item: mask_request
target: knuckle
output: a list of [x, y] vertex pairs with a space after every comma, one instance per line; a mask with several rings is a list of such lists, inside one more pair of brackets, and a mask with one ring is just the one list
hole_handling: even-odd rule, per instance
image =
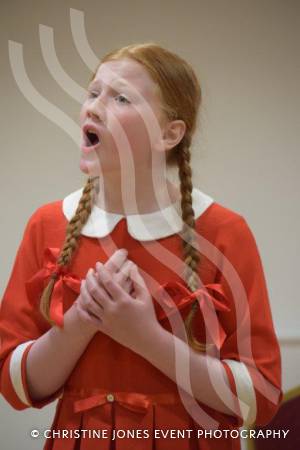
[[82, 288], [81, 295], [80, 293], [81, 304], [86, 304], [88, 296], [87, 292], [85, 288]]
[[82, 296], [85, 298], [83, 299], [87, 299], [90, 295], [90, 290], [89, 286], [85, 283], [82, 288]]
[[82, 296], [85, 303], [87, 303], [88, 302], [90, 298], [90, 294], [89, 291], [86, 286], [83, 289], [83, 291]]
[[122, 275], [119, 271], [118, 273], [114, 274], [112, 278], [114, 279], [112, 280], [116, 283], [119, 283], [122, 279]]
[[87, 313], [84, 309], [80, 308], [77, 308], [78, 314], [80, 318], [86, 322], [88, 321], [89, 317]]
[[111, 263], [110, 268], [109, 268], [111, 272], [115, 272], [119, 269], [119, 265], [118, 262], [112, 260]]
[[131, 267], [132, 263], [133, 264], [131, 260], [127, 260], [125, 265], [127, 266], [125, 267]]
[[100, 310], [100, 308], [98, 308], [96, 303], [95, 302], [90, 304], [88, 309], [89, 313], [95, 315], [97, 317], [98, 317], [100, 313], [101, 315]]
[[92, 280], [88, 277], [86, 278], [86, 282], [85, 284], [88, 289], [89, 291], [93, 285], [93, 284]]
[[92, 285], [89, 289], [90, 294], [93, 296], [97, 296], [98, 292], [98, 290], [96, 286], [94, 285]]
[[109, 300], [109, 296], [106, 291], [105, 289], [101, 288], [99, 288], [99, 300], [109, 301], [107, 300]]
[[112, 304], [109, 308], [108, 313], [107, 315], [109, 319], [108, 320], [112, 321], [117, 317], [118, 313], [119, 310], [117, 306], [113, 305]]
[[112, 279], [108, 279], [104, 281], [104, 284], [109, 288], [113, 288], [114, 286], [114, 281]]

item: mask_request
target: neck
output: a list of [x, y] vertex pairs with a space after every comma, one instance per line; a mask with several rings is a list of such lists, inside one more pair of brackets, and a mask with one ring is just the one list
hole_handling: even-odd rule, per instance
[[[143, 170], [141, 169], [135, 173], [135, 177], [121, 179], [120, 172], [111, 172], [99, 177], [99, 191], [96, 197], [96, 205], [108, 212], [125, 215], [132, 214], [147, 214], [165, 208], [178, 201], [181, 197], [179, 189], [174, 184], [169, 181], [163, 173], [159, 174], [155, 171], [155, 179], [151, 178], [151, 170], [148, 168]], [[130, 182], [125, 183], [125, 180], [130, 180]], [[122, 190], [122, 182], [124, 183]]]

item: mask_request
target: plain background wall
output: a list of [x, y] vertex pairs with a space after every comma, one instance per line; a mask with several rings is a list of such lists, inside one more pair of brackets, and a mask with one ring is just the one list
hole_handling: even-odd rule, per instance
[[[201, 113], [201, 127], [193, 146], [194, 184], [222, 204], [244, 215], [256, 238], [265, 270], [276, 331], [281, 343], [283, 367], [283, 386], [285, 390], [299, 383], [300, 375], [299, 352], [299, 295], [296, 283], [299, 277], [299, 170], [300, 154], [299, 150], [300, 4], [297, 0], [276, 0], [180, 1], [176, 0], [160, 1], [32, 1], [1, 0], [1, 107], [1, 236], [2, 240], [1, 295], [4, 291], [25, 225], [33, 211], [42, 204], [59, 199], [82, 186], [85, 179], [79, 168], [79, 149], [63, 129], [46, 118], [24, 97], [14, 78], [8, 51], [9, 41], [22, 44], [24, 62], [28, 79], [39, 93], [77, 123], [80, 104], [69, 96], [52, 77], [43, 58], [39, 36], [39, 24], [53, 28], [56, 55], [64, 71], [85, 89], [91, 74], [78, 52], [71, 34], [70, 8], [83, 12], [87, 38], [94, 53], [100, 56], [117, 47], [137, 42], [153, 41], [178, 53], [192, 64], [198, 75], [203, 90], [203, 103]], [[20, 448], [37, 449], [42, 447], [42, 440], [32, 440], [29, 435], [30, 429], [47, 427], [52, 421], [55, 403], [41, 410], [15, 411], [0, 397], [0, 439], [6, 441], [5, 450]]]

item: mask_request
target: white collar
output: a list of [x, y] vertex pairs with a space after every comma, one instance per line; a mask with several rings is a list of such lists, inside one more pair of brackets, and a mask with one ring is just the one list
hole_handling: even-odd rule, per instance
[[[169, 206], [160, 210], [145, 214], [136, 214], [126, 215], [108, 212], [93, 204], [91, 213], [86, 223], [81, 230], [82, 235], [90, 237], [102, 238], [110, 234], [118, 222], [126, 216], [128, 232], [135, 240], [145, 241], [154, 240], [166, 237], [172, 235], [181, 231], [183, 223], [181, 218], [180, 201], [177, 201]], [[194, 187], [192, 191], [192, 195], [193, 207], [196, 219], [214, 202], [213, 198], [198, 189]], [[82, 188], [64, 197], [62, 206], [63, 212], [69, 222], [74, 215], [76, 210], [84, 188]]]

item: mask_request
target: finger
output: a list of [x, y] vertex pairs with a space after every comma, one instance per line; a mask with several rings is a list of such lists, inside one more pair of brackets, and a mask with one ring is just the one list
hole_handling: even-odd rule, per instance
[[119, 300], [123, 299], [130, 298], [129, 296], [119, 284], [115, 282], [108, 272], [104, 266], [99, 273], [100, 282], [101, 281], [105, 289], [111, 297], [115, 300]]
[[[105, 266], [109, 273], [112, 274], [117, 272], [124, 263], [126, 261], [128, 253], [126, 249], [119, 249], [106, 261]], [[96, 267], [97, 269], [97, 265], [96, 263]]]
[[86, 278], [86, 282], [87, 288], [89, 293], [93, 298], [102, 308], [106, 307], [108, 302], [114, 300], [110, 298], [108, 294], [103, 287], [100, 286], [98, 279], [95, 277], [93, 269], [90, 269], [87, 274]]
[[133, 283], [133, 286], [135, 291], [137, 295], [144, 293], [147, 288], [147, 287], [143, 278], [140, 274], [140, 273], [137, 266], [134, 264], [133, 263], [132, 269], [130, 273], [130, 277]]
[[103, 325], [102, 319], [100, 319], [97, 317], [93, 315], [93, 313], [88, 312], [82, 308], [82, 307], [78, 302], [76, 305], [78, 315], [83, 321], [87, 323], [91, 323], [96, 326], [99, 327]]
[[[130, 270], [132, 266], [133, 262], [129, 260], [125, 260], [124, 264], [120, 268], [119, 272], [113, 274], [112, 277], [114, 281], [118, 284], [129, 294], [131, 290], [132, 286], [132, 281], [128, 278], [130, 278]], [[96, 265], [99, 271], [102, 270], [103, 264], [99, 263], [96, 264]], [[96, 273], [97, 281], [101, 284], [102, 284], [99, 277], [98, 272]]]
[[130, 295], [133, 287], [133, 284], [131, 280], [129, 279], [127, 280], [126, 280], [122, 286], [122, 287], [126, 293]]
[[113, 279], [118, 283], [121, 285], [125, 284], [124, 283], [130, 275], [130, 271], [133, 263], [129, 260], [127, 260], [116, 274], [114, 274]]
[[91, 313], [97, 317], [97, 318], [102, 320], [102, 315], [103, 309], [93, 298], [90, 294], [87, 288], [86, 281], [87, 280], [83, 280], [82, 285], [81, 291], [83, 298], [83, 308], [89, 313]]

